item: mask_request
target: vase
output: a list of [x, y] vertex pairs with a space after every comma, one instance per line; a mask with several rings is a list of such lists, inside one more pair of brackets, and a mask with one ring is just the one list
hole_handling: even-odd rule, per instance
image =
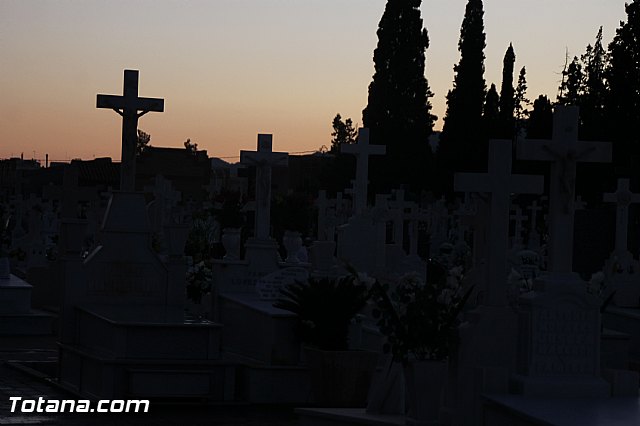
[[407, 408], [406, 425], [417, 426], [438, 425], [447, 372], [447, 363], [444, 361], [420, 360], [411, 360], [405, 368], [406, 398]]
[[223, 232], [221, 239], [222, 244], [225, 250], [224, 260], [235, 261], [240, 259], [241, 237], [241, 228], [224, 228], [222, 232]]
[[285, 248], [287, 255], [285, 262], [290, 263], [299, 263], [300, 259], [298, 258], [298, 254], [302, 246], [301, 232], [285, 230], [283, 237], [283, 244]]

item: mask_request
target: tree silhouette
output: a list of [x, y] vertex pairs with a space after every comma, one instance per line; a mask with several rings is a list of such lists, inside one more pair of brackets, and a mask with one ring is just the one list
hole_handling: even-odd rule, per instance
[[460, 52], [460, 62], [454, 66], [454, 85], [447, 95], [447, 109], [438, 154], [438, 164], [442, 172], [440, 180], [449, 183], [452, 179], [453, 170], [479, 170], [486, 169], [487, 138], [481, 134], [483, 109], [485, 101], [484, 58], [485, 38], [483, 18], [483, 5], [481, 0], [469, 0], [466, 6], [465, 15], [462, 23], [458, 48]]
[[589, 45], [586, 49], [586, 53], [582, 57], [582, 62], [584, 65], [584, 85], [582, 97], [580, 103], [580, 114], [582, 125], [580, 133], [581, 139], [588, 140], [601, 140], [606, 136], [607, 130], [604, 125], [606, 120], [605, 113], [608, 91], [605, 79], [605, 71], [607, 64], [607, 55], [602, 45], [602, 27], [600, 27], [593, 46]]
[[509, 138], [513, 137], [514, 127], [514, 107], [515, 107], [513, 79], [514, 79], [514, 66], [516, 58], [512, 44], [510, 44], [505, 54], [503, 61], [503, 65], [502, 82], [500, 96], [499, 112], [500, 116], [500, 135], [493, 135], [503, 138]]
[[522, 67], [520, 71], [514, 97], [514, 111], [516, 127], [516, 132], [519, 132], [524, 127], [526, 119], [529, 113], [527, 108], [530, 102], [526, 97], [527, 84], [526, 79], [526, 68]]
[[333, 131], [331, 134], [332, 138], [331, 143], [331, 152], [335, 153], [340, 152], [340, 146], [343, 144], [350, 144], [355, 143], [357, 132], [355, 128], [354, 130], [352, 119], [348, 118], [344, 121], [339, 113], [333, 118], [332, 125]]
[[553, 110], [551, 102], [546, 95], [540, 95], [533, 103], [533, 109], [530, 114], [527, 124], [527, 137], [534, 139], [550, 139], [552, 136], [552, 132]]
[[374, 53], [375, 72], [369, 88], [368, 103], [363, 112], [363, 124], [370, 129], [370, 142], [374, 144], [383, 144], [387, 146], [386, 157], [371, 158], [370, 169], [372, 187], [379, 189], [401, 184], [410, 184], [415, 188], [421, 188], [427, 181], [427, 171], [430, 167], [431, 153], [428, 141], [436, 117], [431, 114], [431, 105], [429, 98], [433, 96], [425, 76], [425, 52], [429, 45], [428, 33], [423, 26], [420, 9], [421, 0], [388, 0], [377, 31], [378, 43]]
[[568, 67], [562, 71], [563, 79], [559, 89], [559, 93], [557, 97], [557, 104], [562, 105], [570, 105], [579, 106], [583, 90], [584, 76], [581, 63], [577, 57], [574, 57]]
[[501, 129], [500, 110], [499, 106], [500, 100], [495, 84], [491, 84], [490, 88], [487, 93], [483, 113], [483, 117], [485, 132], [490, 138], [502, 137], [500, 135]]
[[193, 155], [195, 155], [197, 152], [197, 143], [192, 143], [189, 137], [184, 143], [184, 146], [187, 151]]
[[633, 174], [633, 178], [637, 177], [637, 165], [640, 159], [640, 42], [640, 0], [635, 0], [625, 6], [627, 17], [627, 22], [621, 22], [613, 41], [609, 44], [610, 66], [608, 74], [610, 93], [608, 105], [608, 112], [614, 146], [613, 152], [615, 165], [623, 173]]

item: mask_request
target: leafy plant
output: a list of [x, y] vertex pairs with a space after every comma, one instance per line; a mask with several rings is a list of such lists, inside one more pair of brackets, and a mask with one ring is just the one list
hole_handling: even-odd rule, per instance
[[454, 339], [452, 338], [454, 328], [457, 324], [458, 316], [470, 295], [473, 287], [463, 293], [461, 285], [462, 275], [462, 267], [456, 267], [447, 272], [438, 262], [431, 261], [429, 265], [430, 273], [425, 284], [416, 274], [408, 274], [402, 277], [391, 291], [388, 283], [383, 284], [376, 282], [372, 289], [372, 295], [377, 306], [372, 315], [377, 318], [381, 333], [388, 337], [384, 349], [386, 353], [391, 352], [396, 361], [407, 362], [410, 355], [422, 360], [443, 360], [449, 356]]
[[275, 307], [293, 312], [298, 315], [301, 338], [305, 344], [323, 350], [348, 350], [348, 334], [350, 322], [365, 305], [369, 297], [368, 287], [360, 281], [354, 272], [350, 275], [339, 278], [311, 278], [305, 282], [295, 282], [281, 289], [282, 297], [274, 303]]

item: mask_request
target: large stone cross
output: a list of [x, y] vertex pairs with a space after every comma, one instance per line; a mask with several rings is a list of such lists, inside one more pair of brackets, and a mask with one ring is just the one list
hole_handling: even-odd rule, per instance
[[270, 230], [270, 216], [271, 186], [272, 166], [288, 166], [288, 153], [272, 151], [272, 134], [258, 134], [257, 151], [248, 151], [242, 150], [240, 153], [240, 160], [241, 164], [256, 167], [256, 185], [255, 230], [254, 235], [256, 239], [264, 240], [269, 238]]
[[97, 108], [107, 108], [112, 109], [123, 117], [122, 132], [121, 171], [120, 191], [135, 191], [135, 163], [137, 136], [138, 119], [145, 114], [151, 111], [160, 112], [164, 112], [164, 100], [156, 98], [146, 98], [138, 97], [138, 90], [139, 70], [124, 70], [124, 77], [123, 96], [97, 94]]
[[634, 194], [629, 189], [629, 179], [618, 179], [618, 185], [615, 193], [605, 193], [603, 196], [603, 201], [608, 202], [615, 202], [617, 206], [616, 225], [615, 251], [618, 255], [622, 255], [626, 253], [628, 248], [627, 245], [628, 232], [629, 206], [633, 203], [640, 203], [640, 194]]
[[368, 166], [369, 156], [374, 155], [384, 155], [386, 152], [386, 147], [382, 145], [369, 145], [369, 128], [360, 128], [358, 132], [357, 144], [341, 145], [341, 152], [356, 155], [356, 177], [354, 211], [357, 214], [362, 213], [366, 207], [367, 203], [368, 173]]
[[456, 173], [454, 177], [454, 191], [486, 192], [491, 194], [489, 221], [487, 272], [487, 280], [485, 304], [489, 306], [507, 306], [507, 279], [506, 272], [509, 226], [510, 198], [512, 193], [523, 193], [538, 194], [543, 191], [543, 176], [519, 175], [511, 174], [512, 158], [511, 140], [491, 140], [489, 146], [489, 161], [487, 174], [477, 173]]
[[602, 142], [588, 142], [578, 141], [579, 107], [567, 106], [556, 106], [553, 118], [553, 135], [552, 140], [519, 140], [517, 147], [517, 157], [522, 160], [551, 161], [549, 213], [549, 232], [550, 236], [548, 269], [551, 274], [572, 274], [574, 215], [574, 199], [576, 172], [576, 166], [578, 162], [611, 162], [611, 144]]

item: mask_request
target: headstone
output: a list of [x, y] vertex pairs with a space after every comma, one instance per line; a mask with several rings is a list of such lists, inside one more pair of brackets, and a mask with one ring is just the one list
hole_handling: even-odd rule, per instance
[[369, 145], [369, 128], [360, 128], [358, 132], [358, 138], [356, 144], [341, 146], [341, 152], [356, 155], [356, 177], [355, 198], [354, 209], [356, 214], [360, 213], [365, 209], [367, 204], [368, 170], [368, 164], [369, 156], [374, 155], [384, 155], [386, 152], [386, 147], [382, 145]]
[[271, 181], [272, 167], [288, 165], [288, 154], [283, 152], [272, 152], [272, 135], [268, 134], [258, 134], [257, 151], [241, 151], [240, 162], [245, 165], [256, 167], [256, 189], [255, 234], [255, 238], [261, 240], [269, 239], [270, 233], [270, 214], [271, 192]]
[[606, 262], [604, 270], [607, 282], [612, 286], [612, 290], [616, 292], [613, 300], [616, 305], [622, 307], [640, 307], [640, 266], [638, 262], [628, 250], [627, 242], [628, 238], [629, 212], [629, 205], [640, 202], [640, 194], [633, 194], [629, 188], [629, 179], [618, 179], [618, 186], [616, 192], [604, 194], [603, 201], [616, 203], [616, 223], [615, 246], [614, 251]]
[[554, 115], [553, 140], [538, 140], [518, 141], [518, 158], [551, 162], [549, 212], [549, 244], [548, 273], [534, 283], [534, 291], [520, 297], [518, 365], [518, 374], [513, 382], [519, 391], [528, 396], [608, 396], [610, 387], [600, 376], [600, 300], [586, 292], [586, 284], [572, 270], [575, 178], [577, 162], [606, 162], [611, 160], [611, 145], [603, 142], [578, 142], [578, 108], [557, 106]]
[[491, 254], [488, 260], [487, 274], [486, 305], [491, 306], [504, 306], [506, 302], [506, 256], [508, 245], [510, 193], [542, 193], [542, 176], [511, 175], [511, 142], [506, 140], [490, 140], [488, 174], [470, 173], [456, 173], [454, 187], [456, 191], [464, 191], [487, 192], [491, 193], [489, 235], [488, 245]]
[[124, 70], [124, 78], [123, 95], [121, 96], [99, 94], [97, 97], [96, 107], [112, 109], [122, 116], [123, 120], [122, 127], [121, 181], [120, 186], [120, 191], [135, 191], [135, 162], [138, 124], [138, 119], [145, 114], [151, 111], [160, 112], [164, 112], [164, 100], [156, 98], [144, 98], [138, 97], [138, 90], [139, 70]]
[[611, 162], [611, 145], [603, 142], [586, 142], [578, 141], [578, 107], [555, 106], [552, 140], [519, 140], [517, 146], [518, 150], [517, 157], [522, 160], [551, 161], [549, 213], [549, 233], [551, 237], [549, 244], [549, 271], [555, 274], [572, 274], [572, 268], [574, 209], [576, 166], [578, 162]]
[[454, 186], [455, 191], [490, 193], [488, 218], [489, 222], [486, 249], [486, 273], [484, 281], [484, 295], [481, 305], [468, 314], [470, 323], [460, 330], [460, 347], [452, 366], [457, 378], [453, 384], [455, 405], [451, 409], [454, 424], [478, 424], [482, 416], [482, 393], [508, 393], [508, 377], [513, 370], [516, 351], [517, 334], [516, 317], [512, 309], [508, 306], [507, 259], [509, 228], [509, 209], [512, 193], [541, 193], [543, 189], [543, 178], [539, 176], [519, 175], [511, 175], [512, 155], [512, 142], [508, 140], [491, 140], [489, 144], [489, 161], [487, 174], [473, 173], [455, 173]]
[[287, 267], [261, 277], [256, 284], [256, 290], [260, 300], [269, 301], [274, 301], [282, 297], [281, 290], [288, 285], [297, 282], [306, 282], [309, 277], [307, 269], [300, 267]]

